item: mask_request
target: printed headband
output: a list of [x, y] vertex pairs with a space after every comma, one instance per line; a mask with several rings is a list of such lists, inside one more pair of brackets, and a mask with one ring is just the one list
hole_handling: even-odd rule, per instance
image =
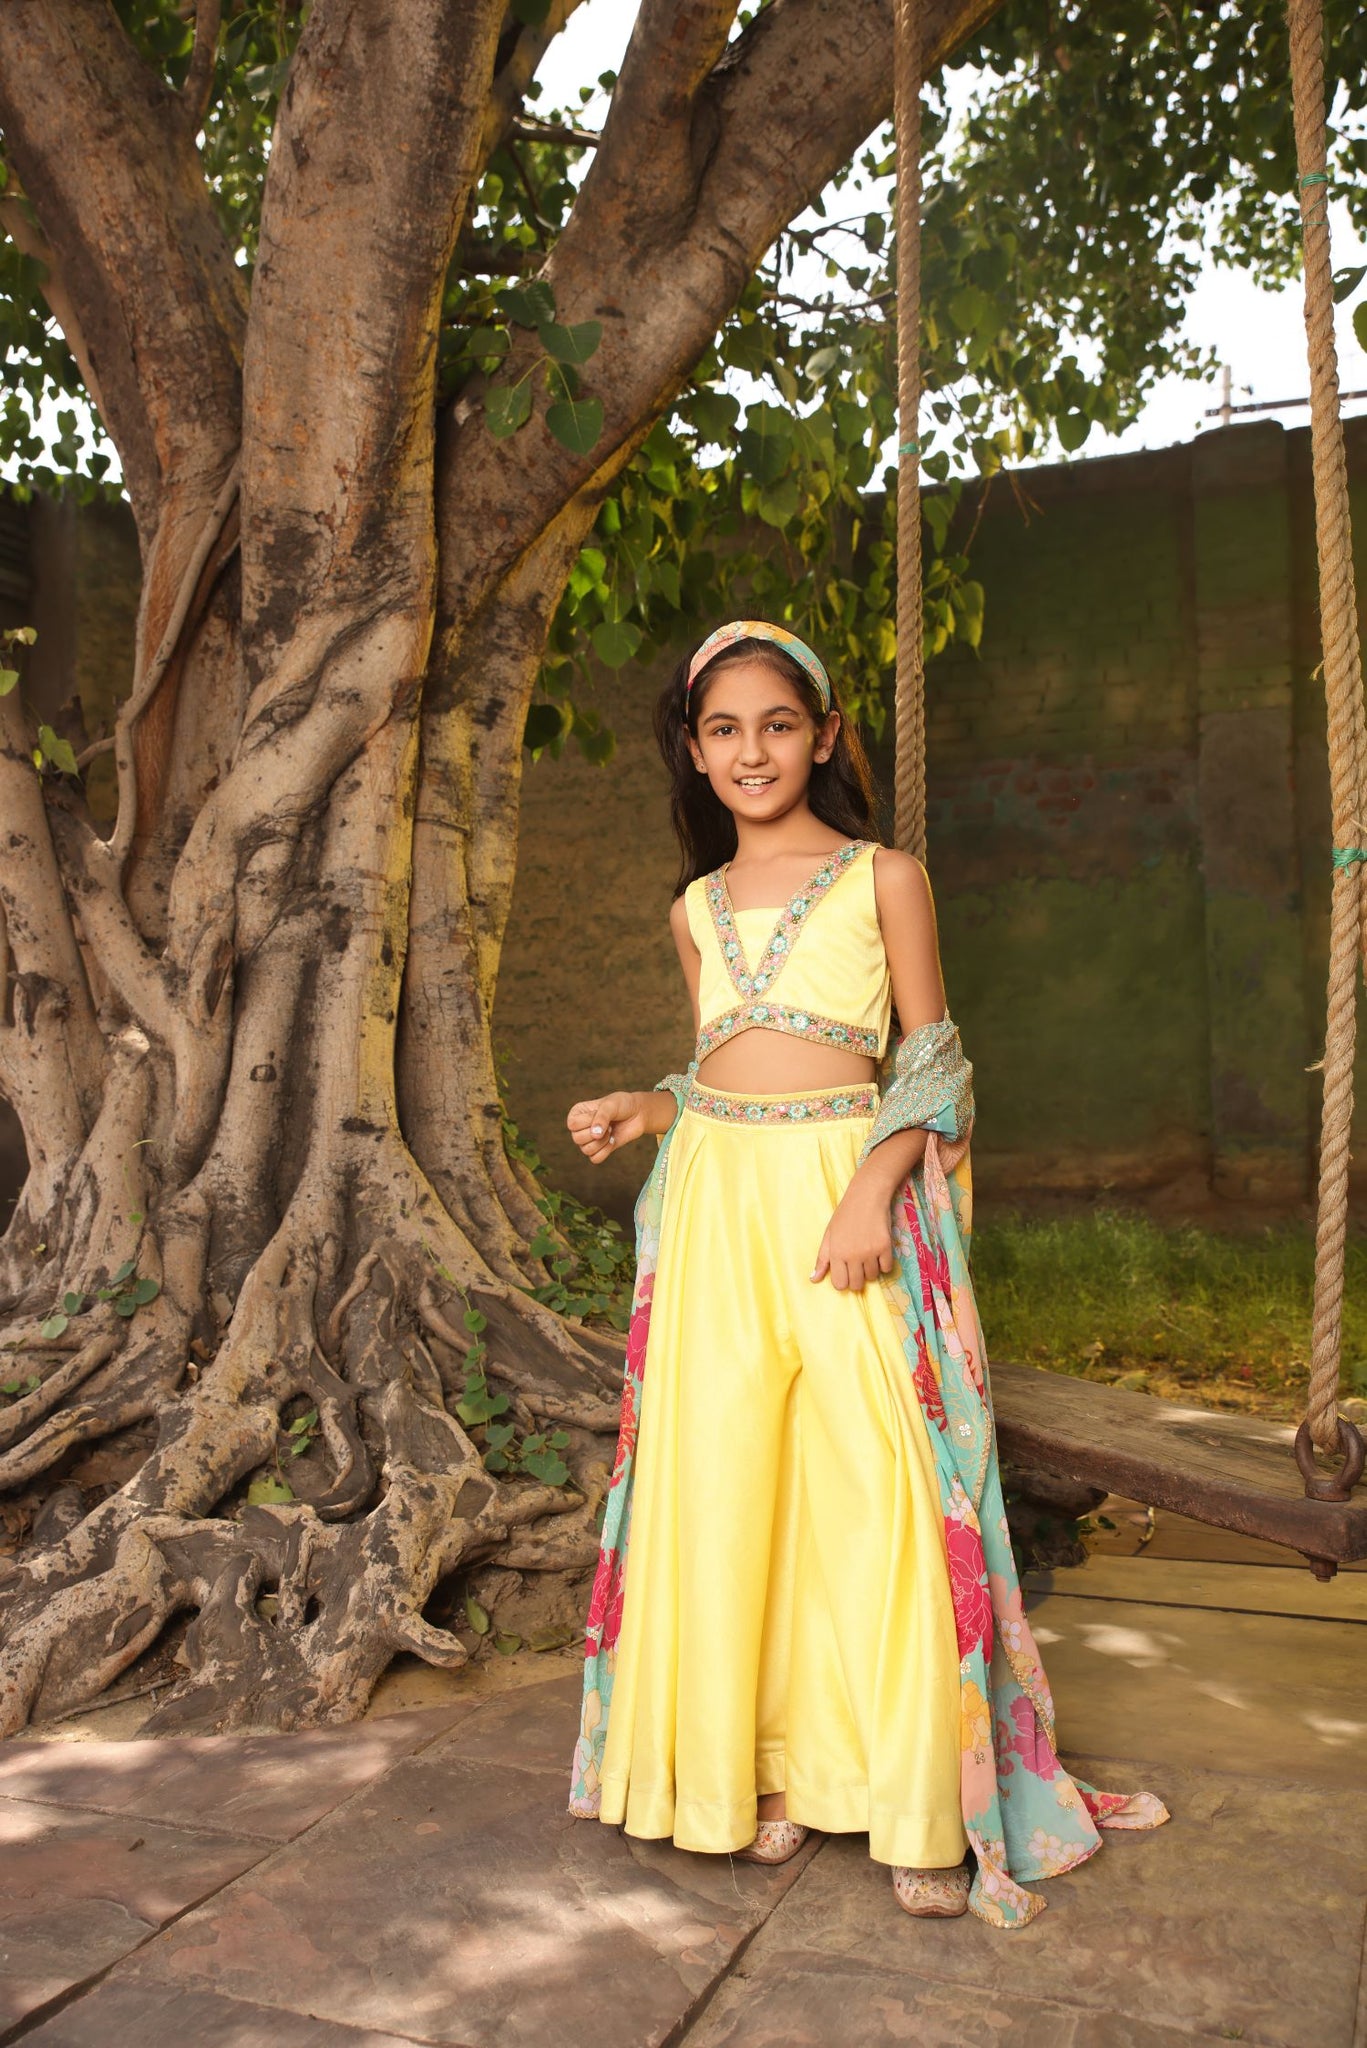
[[832, 692], [829, 676], [819, 657], [803, 640], [791, 632], [763, 621], [741, 620], [720, 627], [704, 641], [690, 663], [686, 688], [686, 699], [700, 670], [722, 649], [745, 639], [761, 639], [775, 644], [797, 661], [818, 687], [824, 712], [831, 710]]

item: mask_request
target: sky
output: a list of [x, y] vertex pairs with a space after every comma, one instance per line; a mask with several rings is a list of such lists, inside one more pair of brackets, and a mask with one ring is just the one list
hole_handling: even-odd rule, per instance
[[[1305, 399], [1308, 389], [1302, 297], [1299, 282], [1279, 294], [1262, 290], [1246, 275], [1209, 259], [1186, 310], [1184, 334], [1230, 367], [1233, 404]], [[574, 105], [580, 85], [619, 67], [637, 8], [637, 0], [585, 0], [550, 49], [538, 74], [547, 104]], [[1119, 437], [1093, 432], [1082, 453], [1086, 458], [1185, 442], [1221, 423], [1204, 415], [1222, 402], [1219, 376], [1208, 385], [1173, 376], [1155, 386], [1139, 418]], [[1337, 326], [1341, 391], [1365, 394], [1343, 405], [1346, 415], [1367, 411], [1367, 357], [1351, 330], [1352, 305], [1340, 307]], [[1330, 211], [1335, 269], [1367, 262], [1367, 248], [1351, 230], [1344, 207]], [[1289, 426], [1308, 425], [1308, 408], [1303, 402], [1237, 418], [1273, 418]], [[584, 124], [598, 127], [606, 111], [606, 97], [599, 93], [583, 110]], [[971, 88], [969, 75], [958, 73], [953, 98], [963, 99]], [[1058, 452], [1045, 449], [1039, 459], [1059, 460]]]

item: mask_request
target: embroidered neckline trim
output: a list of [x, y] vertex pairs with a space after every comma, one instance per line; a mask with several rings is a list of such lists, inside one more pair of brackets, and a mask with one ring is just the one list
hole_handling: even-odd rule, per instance
[[753, 971], [749, 966], [735, 921], [737, 914], [731, 902], [726, 877], [729, 861], [706, 877], [707, 898], [720, 950], [734, 986], [742, 997], [760, 996], [772, 988], [801, 930], [812, 911], [858, 855], [876, 842], [854, 840], [830, 855], [780, 911], [778, 919]]

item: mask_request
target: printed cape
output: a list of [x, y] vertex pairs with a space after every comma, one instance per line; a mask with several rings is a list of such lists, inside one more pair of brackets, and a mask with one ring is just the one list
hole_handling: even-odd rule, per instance
[[[892, 1209], [897, 1270], [886, 1279], [937, 1469], [960, 1657], [961, 1803], [965, 1829], [976, 1863], [969, 1909], [997, 1928], [1023, 1927], [1047, 1904], [1022, 1883], [1059, 1875], [1086, 1860], [1102, 1845], [1098, 1827], [1146, 1829], [1166, 1821], [1168, 1812], [1153, 1795], [1104, 1793], [1067, 1775], [1056, 1753], [1053, 1702], [1024, 1608], [1004, 1511], [983, 1342], [968, 1263], [972, 1202], [968, 1147], [973, 1118], [971, 1074], [950, 1018], [907, 1034], [896, 1051], [896, 1078], [885, 1094], [862, 1155], [894, 1129], [918, 1126], [929, 1132], [924, 1158], [899, 1189]], [[588, 1616], [581, 1727], [573, 1764], [570, 1812], [596, 1817], [626, 1579], [634, 1462], [652, 1295], [667, 1182], [671, 1130], [664, 1138], [636, 1205], [636, 1278], [628, 1332], [619, 1437]], [[693, 1068], [664, 1082], [683, 1109]]]

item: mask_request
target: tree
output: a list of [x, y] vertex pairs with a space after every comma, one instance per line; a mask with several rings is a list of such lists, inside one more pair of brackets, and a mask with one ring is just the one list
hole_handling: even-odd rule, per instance
[[[552, 1572], [589, 1564], [621, 1365], [616, 1334], [551, 1308], [543, 1254], [557, 1226], [527, 1165], [505, 1142], [488, 1023], [511, 887], [523, 746], [611, 748], [575, 683], [583, 645], [620, 662], [714, 600], [717, 576], [845, 644], [855, 704], [876, 724], [891, 645], [887, 507], [867, 497], [892, 420], [886, 210], [863, 199], [854, 225], [822, 219], [823, 193], [880, 177], [885, 146], [852, 159], [891, 111], [888, 0], [778, 0], [738, 19], [734, 0], [644, 0], [601, 134], [534, 112], [533, 72], [577, 0], [315, 0], [310, 9], [200, 0], [192, 25], [166, 0], [14, 0], [0, 12], [5, 329], [15, 381], [0, 427], [13, 472], [28, 483], [56, 466], [97, 489], [108, 436], [136, 521], [144, 564], [135, 679], [112, 736], [117, 810], [101, 827], [59, 734], [33, 734], [16, 687], [1, 694], [0, 1086], [22, 1118], [32, 1171], [0, 1252], [7, 1400], [0, 1410], [0, 1487], [37, 1495], [82, 1445], [132, 1444], [131, 1471], [90, 1497], [57, 1487], [3, 1584], [0, 1730], [92, 1698], [187, 1611], [186, 1676], [153, 1725], [299, 1724], [356, 1714], [396, 1650], [455, 1665], [465, 1651], [423, 1614], [435, 1587], [481, 1559]], [[1165, 10], [1145, 24], [1016, 7], [981, 48], [1002, 74], [965, 148], [950, 147], [933, 92], [930, 142], [944, 152], [927, 219], [927, 382], [943, 415], [931, 473], [995, 468], [1047, 424], [1076, 446], [1092, 421], [1117, 422], [1174, 347], [1168, 211], [1132, 183], [1105, 236], [1068, 236], [1094, 197], [1071, 174], [1101, 156], [1076, 107], [1052, 150], [1036, 134], [1040, 66], [1087, 80], [1098, 134], [1117, 122], [1103, 82], [1125, 72], [1130, 129], [1226, 31], [1232, 10]], [[975, 634], [982, 600], [949, 531], [953, 491], [933, 516], [927, 635]], [[992, 17], [997, 0], [928, 0], [923, 23], [931, 73]], [[1052, 201], [1009, 221], [983, 203], [1030, 163]], [[100, 434], [83, 448], [74, 411], [45, 439], [34, 402], [59, 391], [89, 400]], [[1239, 191], [1260, 189], [1286, 149], [1275, 119]], [[1234, 118], [1216, 80], [1203, 146], [1213, 161]], [[1079, 368], [1069, 321], [1107, 340], [1096, 368]], [[742, 511], [773, 530], [772, 551], [735, 545]]]

